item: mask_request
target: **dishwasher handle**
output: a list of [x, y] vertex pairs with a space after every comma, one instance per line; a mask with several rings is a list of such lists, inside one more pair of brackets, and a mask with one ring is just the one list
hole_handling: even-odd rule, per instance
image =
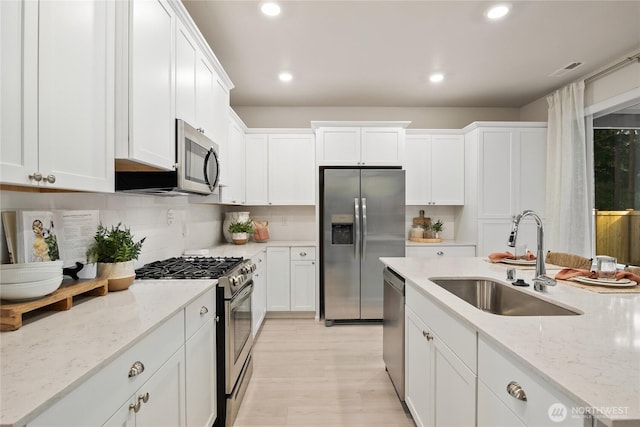
[[391, 269], [387, 267], [383, 271], [383, 279], [385, 284], [388, 284], [394, 288], [398, 292], [402, 295], [405, 295], [405, 279], [397, 273]]

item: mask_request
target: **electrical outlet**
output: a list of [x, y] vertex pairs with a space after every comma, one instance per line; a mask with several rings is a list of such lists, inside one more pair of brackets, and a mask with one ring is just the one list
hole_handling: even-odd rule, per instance
[[166, 217], [167, 225], [171, 225], [174, 222], [175, 218], [175, 213], [173, 209], [169, 209], [168, 208]]

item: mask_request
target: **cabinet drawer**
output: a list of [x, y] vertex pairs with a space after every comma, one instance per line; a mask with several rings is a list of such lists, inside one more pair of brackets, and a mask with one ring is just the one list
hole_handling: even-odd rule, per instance
[[315, 252], [317, 248], [313, 247], [290, 247], [290, 260], [315, 260], [316, 258]]
[[210, 319], [215, 316], [215, 287], [199, 297], [185, 308], [185, 323], [186, 339], [188, 339], [203, 325]]
[[[589, 425], [590, 420], [580, 415], [572, 415], [572, 409], [579, 406], [543, 379], [508, 355], [503, 353], [481, 336], [479, 340], [478, 351], [478, 378], [504, 405], [521, 419], [527, 425], [541, 425], [580, 426]], [[526, 395], [526, 401], [517, 399], [508, 393], [507, 388], [511, 382], [516, 382], [522, 389]], [[556, 419], [551, 419], [550, 414], [555, 408], [560, 416], [563, 410], [566, 417], [561, 422]]]
[[426, 247], [418, 246], [406, 246], [406, 257], [436, 257], [440, 256], [455, 257], [474, 257], [476, 252], [475, 246], [430, 246]]
[[472, 372], [476, 373], [477, 344], [476, 331], [463, 324], [417, 290], [411, 282], [407, 282], [406, 291], [406, 303], [433, 332], [441, 338]]
[[[28, 426], [76, 426], [101, 425], [122, 405], [123, 401], [129, 397], [149, 379], [184, 343], [184, 315], [182, 309], [172, 317], [121, 354], [89, 378], [31, 422]], [[137, 375], [129, 377], [130, 370], [137, 360], [144, 365], [144, 370]]]

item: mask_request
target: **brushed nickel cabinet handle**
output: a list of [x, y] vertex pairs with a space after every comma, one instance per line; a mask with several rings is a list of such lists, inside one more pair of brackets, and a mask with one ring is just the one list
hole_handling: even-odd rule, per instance
[[133, 403], [129, 405], [129, 410], [131, 411], [132, 409], [135, 413], [139, 412], [142, 403], [139, 399], [134, 405]]
[[52, 184], [56, 182], [56, 178], [55, 175], [51, 174], [47, 176], [46, 179], [47, 182]]
[[437, 254], [439, 256], [443, 256], [444, 254], [444, 252], [442, 251], [438, 251]]
[[134, 377], [144, 372], [145, 367], [144, 366], [142, 362], [138, 361], [136, 361], [132, 366], [130, 369], [128, 376], [129, 378]]
[[517, 382], [513, 381], [511, 381], [507, 386], [507, 392], [513, 397], [519, 400], [523, 401], [527, 401], [526, 393], [525, 393], [523, 389]]
[[28, 175], [29, 179], [35, 180], [36, 182], [40, 182], [43, 178], [42, 174], [39, 172], [33, 172], [35, 173]]
[[300, 252], [300, 256], [304, 256], [303, 257], [307, 255], [307, 253], [305, 252]]
[[207, 314], [208, 312], [208, 308], [206, 306], [202, 306], [200, 310], [200, 314], [201, 316]]
[[144, 394], [142, 394], [138, 396], [138, 402], [142, 401], [143, 403], [147, 403], [149, 399], [149, 393], [147, 392]]
[[423, 336], [429, 341], [433, 340], [434, 338], [432, 334], [426, 331], [423, 331]]

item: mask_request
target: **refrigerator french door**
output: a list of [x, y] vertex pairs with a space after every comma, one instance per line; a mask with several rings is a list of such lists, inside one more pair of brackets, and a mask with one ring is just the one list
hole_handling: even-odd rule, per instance
[[337, 320], [377, 320], [383, 318], [383, 266], [379, 257], [405, 256], [405, 171], [398, 169], [346, 169], [342, 168], [332, 169], [323, 169], [322, 224], [323, 241], [322, 252], [324, 315], [327, 327]]

